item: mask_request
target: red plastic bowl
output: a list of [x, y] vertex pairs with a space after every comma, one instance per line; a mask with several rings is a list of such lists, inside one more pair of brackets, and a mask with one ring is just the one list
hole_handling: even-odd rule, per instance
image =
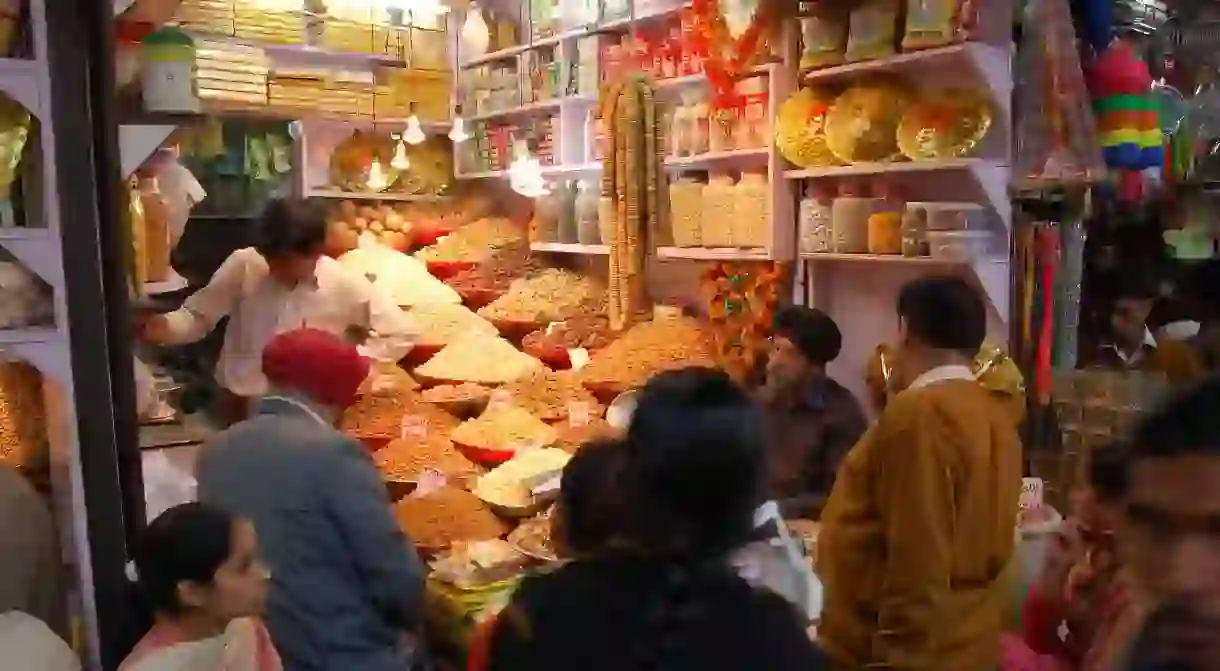
[[493, 302], [505, 293], [503, 291], [483, 289], [458, 289], [457, 292], [462, 299], [464, 304], [471, 310], [476, 310]]
[[567, 350], [559, 348], [522, 347], [525, 353], [538, 359], [553, 370], [566, 370], [571, 368], [571, 360]]
[[511, 450], [500, 450], [461, 444], [455, 442], [454, 445], [470, 460], [483, 465], [499, 465], [511, 459], [516, 453]]
[[427, 261], [427, 270], [435, 277], [439, 279], [444, 280], [460, 272], [476, 265], [475, 263], [466, 261]]
[[412, 243], [417, 247], [422, 247], [429, 246], [436, 243], [438, 239], [451, 233], [452, 229], [434, 228], [418, 228], [412, 230]]

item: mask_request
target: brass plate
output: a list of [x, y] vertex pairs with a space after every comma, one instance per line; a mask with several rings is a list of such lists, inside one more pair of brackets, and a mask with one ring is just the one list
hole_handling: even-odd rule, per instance
[[838, 97], [827, 113], [825, 127], [828, 149], [841, 161], [846, 163], [891, 161], [901, 156], [897, 143], [897, 129], [910, 95], [900, 86], [892, 83], [879, 81], [874, 83], [854, 86]]
[[970, 89], [949, 89], [921, 93], [921, 99], [906, 109], [898, 128], [897, 139], [901, 152], [912, 160], [932, 160], [956, 158], [966, 155], [986, 136], [994, 117], [992, 105], [981, 92]]

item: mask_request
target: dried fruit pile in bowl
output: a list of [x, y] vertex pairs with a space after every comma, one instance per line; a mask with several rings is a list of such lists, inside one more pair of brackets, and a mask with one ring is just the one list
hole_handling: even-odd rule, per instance
[[420, 548], [432, 550], [446, 549], [455, 543], [495, 539], [504, 535], [509, 529], [475, 495], [452, 485], [446, 485], [429, 493], [409, 495], [394, 505], [394, 513], [404, 533]]
[[479, 310], [479, 314], [494, 321], [525, 323], [541, 323], [559, 321], [583, 315], [600, 314], [605, 313], [606, 293], [604, 285], [585, 276], [567, 270], [554, 268], [545, 270], [513, 283], [508, 293]]
[[580, 371], [584, 384], [596, 392], [619, 393], [642, 386], [649, 378], [664, 371], [692, 366], [714, 367], [715, 360], [710, 341], [703, 325], [691, 318], [679, 317], [645, 322], [635, 325], [607, 347], [595, 353], [587, 366]]
[[546, 446], [554, 443], [558, 436], [554, 428], [522, 409], [511, 405], [496, 405], [487, 409], [477, 418], [464, 422], [450, 434], [454, 443], [482, 449], [511, 452], [523, 447]]
[[413, 226], [408, 215], [402, 208], [385, 204], [375, 205], [358, 205], [352, 201], [342, 201], [328, 215], [328, 250], [334, 257], [356, 248], [359, 236], [365, 233], [373, 235], [380, 244], [398, 251], [406, 251], [411, 247]]
[[523, 348], [532, 352], [546, 352], [579, 348], [583, 348], [591, 351], [604, 348], [616, 339], [620, 334], [611, 330], [608, 317], [601, 315], [572, 317], [532, 332], [523, 339]]
[[485, 261], [474, 267], [462, 270], [446, 280], [447, 284], [460, 292], [471, 291], [507, 292], [513, 281], [539, 271], [545, 267], [531, 254], [527, 243], [521, 242], [511, 244], [499, 250]]
[[474, 332], [469, 332], [458, 337], [423, 365], [414, 370], [418, 376], [441, 382], [471, 382], [488, 385], [504, 384], [543, 367], [538, 360], [517, 350], [511, 343], [497, 336]]
[[551, 371], [542, 369], [508, 384], [502, 389], [510, 398], [511, 403], [525, 410], [539, 419], [546, 421], [557, 421], [568, 417], [571, 403], [585, 403], [589, 415], [596, 416], [600, 414], [600, 407], [593, 396], [584, 388], [578, 375], [570, 371]]
[[459, 420], [433, 404], [423, 402], [412, 392], [404, 392], [394, 394], [365, 394], [344, 413], [341, 423], [341, 431], [358, 439], [370, 439], [385, 440], [399, 438], [402, 434], [404, 416], [417, 416], [426, 422], [430, 431], [449, 432], [459, 424]]
[[477, 220], [461, 227], [431, 245], [416, 252], [415, 257], [422, 261], [478, 262], [485, 261], [492, 257], [497, 249], [524, 240], [523, 230], [511, 221], [503, 218], [490, 217]]
[[553, 446], [574, 454], [589, 442], [596, 440], [607, 439], [618, 437], [622, 434], [605, 420], [599, 417], [593, 417], [587, 424], [572, 425], [566, 424], [558, 426], [559, 438]]
[[450, 343], [469, 332], [477, 332], [493, 337], [499, 335], [496, 326], [462, 305], [440, 303], [416, 305], [408, 312], [414, 319], [421, 332], [418, 339], [419, 345], [442, 346]]
[[451, 441], [442, 434], [434, 431], [430, 431], [419, 437], [408, 437], [392, 441], [384, 448], [374, 453], [373, 458], [384, 479], [401, 482], [415, 482], [426, 469], [435, 470], [452, 479], [475, 476], [481, 474], [482, 470], [456, 450]]

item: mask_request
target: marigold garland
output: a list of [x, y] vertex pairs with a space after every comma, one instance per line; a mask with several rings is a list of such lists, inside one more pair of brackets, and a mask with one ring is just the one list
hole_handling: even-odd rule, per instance
[[735, 39], [730, 36], [721, 6], [721, 0], [693, 0], [692, 7], [695, 19], [695, 33], [696, 48], [704, 57], [704, 69], [713, 90], [712, 107], [716, 109], [739, 107], [742, 103], [741, 96], [735, 93], [734, 85], [776, 26], [779, 13], [778, 6], [782, 0], [759, 0], [745, 33]]

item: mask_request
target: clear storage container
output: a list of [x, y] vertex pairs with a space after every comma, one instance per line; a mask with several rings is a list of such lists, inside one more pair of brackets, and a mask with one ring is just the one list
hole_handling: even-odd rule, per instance
[[680, 247], [697, 247], [703, 244], [701, 233], [703, 201], [703, 185], [692, 178], [682, 178], [670, 184], [669, 188], [671, 232], [674, 245]]
[[734, 201], [732, 221], [732, 242], [734, 246], [752, 248], [769, 247], [770, 227], [770, 189], [765, 174], [754, 172], [742, 173], [741, 181], [734, 187]]
[[729, 247], [733, 245], [732, 224], [735, 203], [734, 182], [730, 176], [720, 174], [710, 176], [708, 184], [703, 187], [703, 206], [701, 214], [701, 239], [703, 247]]
[[876, 210], [882, 199], [860, 196], [851, 185], [844, 185], [844, 194], [834, 199], [832, 206], [832, 233], [835, 253], [855, 253], [862, 254], [868, 252], [868, 219]]
[[976, 230], [935, 231], [929, 230], [927, 234], [930, 256], [937, 259], [959, 262], [968, 262], [990, 258], [994, 254], [995, 236], [991, 231]]
[[832, 216], [832, 207], [833, 199], [832, 192], [810, 184], [807, 188], [806, 195], [799, 203], [798, 225], [800, 253], [827, 253], [833, 251]]
[[600, 186], [595, 180], [581, 180], [578, 184], [577, 190], [578, 194], [575, 199], [575, 217], [577, 224], [577, 241], [582, 244], [601, 244], [599, 225], [598, 203], [600, 198]]

